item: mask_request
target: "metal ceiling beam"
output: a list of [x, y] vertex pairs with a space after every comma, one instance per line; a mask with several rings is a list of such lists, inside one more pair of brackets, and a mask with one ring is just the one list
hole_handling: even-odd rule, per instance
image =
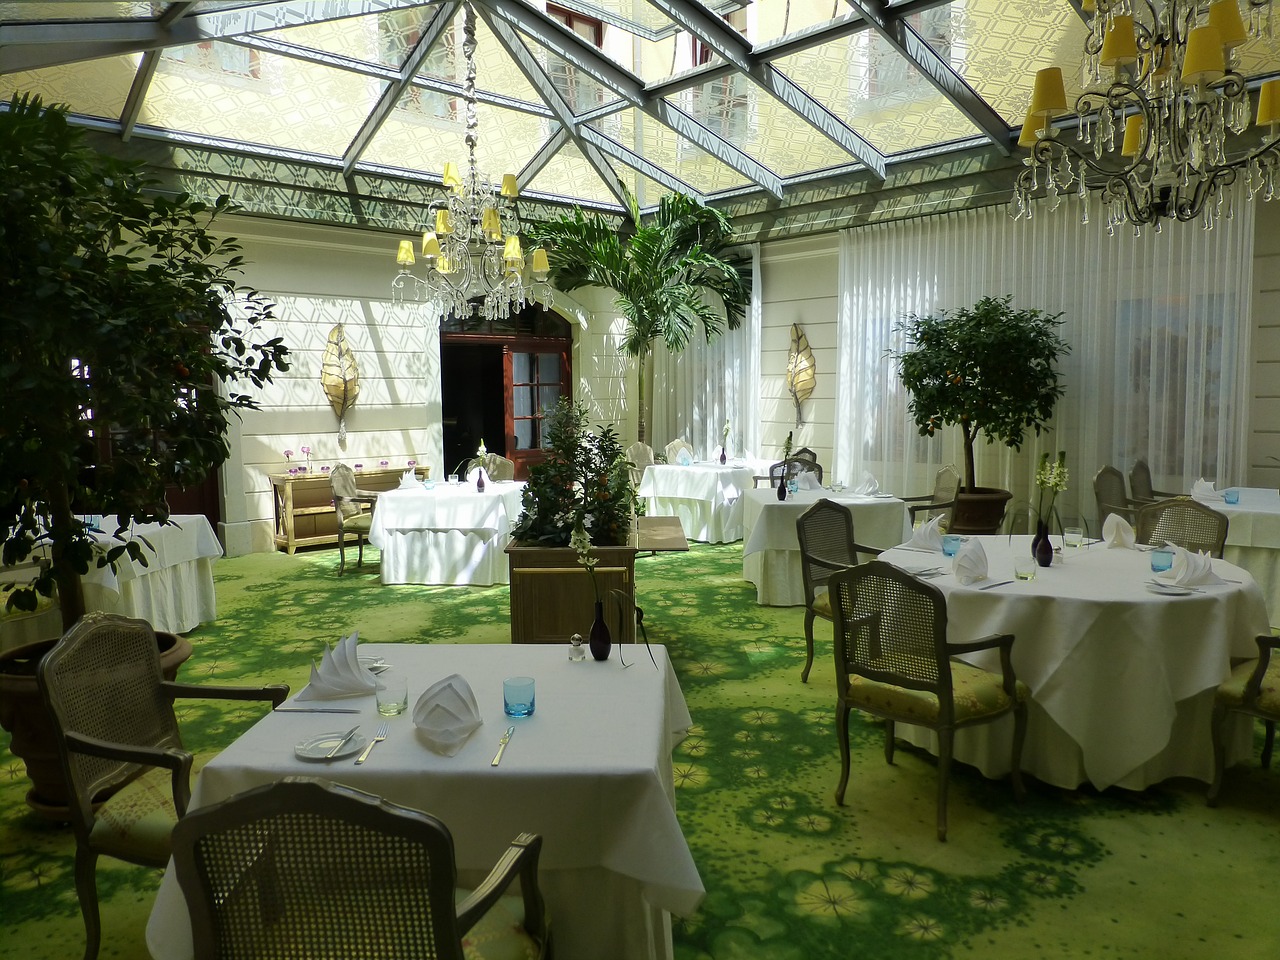
[[903, 13], [897, 8], [890, 8], [881, 0], [846, 0], [873, 28], [890, 47], [913, 66], [958, 110], [991, 141], [992, 145], [1004, 156], [1010, 156], [1010, 129], [1006, 121], [979, 96], [950, 65], [946, 62], [906, 23]]
[[700, 202], [705, 202], [705, 195], [690, 184], [608, 137], [589, 127], [580, 128], [580, 134], [604, 152], [635, 171], [674, 192], [683, 193], [692, 197]]
[[120, 139], [127, 142], [131, 136], [160, 60], [160, 51], [152, 50], [143, 54], [120, 116]]
[[531, 183], [569, 140], [566, 129], [562, 127], [550, 136], [517, 174], [518, 184], [522, 185]]
[[374, 107], [367, 116], [344, 152], [342, 162], [343, 176], [350, 176], [363, 153], [391, 113], [434, 46], [452, 25], [459, 3], [447, 2], [436, 6], [418, 42], [401, 67], [397, 78], [386, 86]]
[[650, 3], [703, 42], [718, 55], [782, 103], [799, 117], [850, 155], [859, 160], [882, 179], [886, 176], [887, 162], [885, 155], [859, 135], [842, 120], [773, 66], [754, 57], [748, 40], [695, 0], [649, 0]]
[[695, 144], [713, 157], [741, 174], [778, 199], [783, 196], [783, 179], [773, 171], [720, 137], [668, 101], [659, 99], [647, 102], [642, 111], [657, 120], [681, 136]]

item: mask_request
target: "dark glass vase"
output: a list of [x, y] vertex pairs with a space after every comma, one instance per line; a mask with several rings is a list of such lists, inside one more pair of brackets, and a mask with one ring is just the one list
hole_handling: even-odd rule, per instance
[[485, 489], [484, 475], [483, 470], [477, 471], [477, 477], [476, 486], [477, 492], [483, 493]]
[[787, 494], [786, 482], [783, 478], [779, 483], [777, 489], [777, 499], [780, 501], [785, 501]]
[[602, 601], [596, 600], [594, 608], [594, 620], [590, 629], [588, 645], [592, 656], [596, 661], [603, 661], [609, 658], [611, 650], [611, 635], [604, 618]]
[[725, 465], [727, 460], [727, 455], [724, 447], [722, 445], [721, 455], [720, 453], [719, 461], [721, 465]]
[[1031, 552], [1040, 567], [1048, 567], [1052, 565], [1054, 551], [1050, 539], [1048, 525], [1044, 522], [1038, 520], [1036, 534], [1032, 542]]

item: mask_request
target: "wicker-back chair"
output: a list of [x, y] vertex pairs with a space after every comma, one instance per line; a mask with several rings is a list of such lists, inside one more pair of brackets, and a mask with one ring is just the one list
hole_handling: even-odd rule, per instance
[[1153, 489], [1150, 469], [1145, 459], [1138, 459], [1131, 468], [1129, 475], [1130, 488], [1133, 499], [1140, 503], [1153, 502], [1178, 496], [1178, 494], [1173, 492], [1158, 491]]
[[806, 473], [816, 474], [819, 484], [823, 482], [824, 470], [821, 464], [806, 458], [792, 458], [773, 464], [769, 468], [768, 478], [770, 487], [776, 488], [781, 483], [796, 478], [800, 475]]
[[1217, 804], [1225, 767], [1227, 733], [1225, 723], [1231, 713], [1239, 713], [1265, 721], [1265, 736], [1260, 765], [1268, 769], [1272, 757], [1276, 722], [1280, 720], [1280, 656], [1274, 655], [1280, 647], [1280, 637], [1262, 635], [1255, 638], [1259, 652], [1258, 658], [1241, 663], [1234, 668], [1230, 677], [1219, 686], [1216, 692], [1213, 719], [1213, 736], [1215, 759], [1214, 778], [1207, 795], [1210, 807]]
[[355, 533], [358, 550], [357, 566], [361, 566], [363, 561], [363, 546], [371, 528], [373, 507], [379, 494], [357, 488], [354, 471], [347, 464], [336, 464], [330, 473], [330, 482], [338, 528], [338, 543], [340, 555], [339, 575], [343, 574], [345, 567], [345, 544], [348, 533]]
[[1206, 552], [1217, 559], [1223, 556], [1230, 521], [1226, 515], [1188, 498], [1175, 498], [1144, 505], [1138, 509], [1135, 532], [1137, 543], [1148, 545], [1174, 544], [1192, 552]]
[[630, 465], [629, 469], [633, 485], [638, 487], [642, 479], [646, 467], [655, 463], [653, 448], [646, 443], [637, 441], [627, 448], [625, 454]]
[[[833, 612], [838, 711], [837, 728], [842, 767], [835, 800], [842, 805], [850, 771], [849, 714], [855, 708], [885, 719], [885, 757], [893, 762], [895, 723], [900, 721], [936, 730], [939, 743], [938, 764], [937, 831], [939, 840], [946, 840], [948, 783], [956, 728], [990, 722], [1012, 711], [1015, 717], [1010, 774], [1017, 798], [1023, 797], [1020, 763], [1026, 724], [1027, 687], [1016, 680], [1011, 661], [1012, 634], [994, 635], [969, 643], [947, 643], [947, 603], [940, 589], [878, 559], [833, 574], [828, 582]], [[951, 658], [959, 654], [994, 648], [998, 649], [1002, 671], [998, 675]]]
[[1127, 496], [1124, 475], [1115, 466], [1105, 465], [1099, 469], [1095, 475], [1093, 482], [1100, 531], [1108, 516], [1115, 514], [1120, 516], [1131, 524], [1136, 524], [1136, 503]]
[[68, 787], [70, 819], [76, 839], [75, 882], [86, 929], [85, 960], [97, 957], [101, 931], [95, 879], [97, 859], [103, 854], [133, 863], [161, 868], [169, 862], [171, 830], [188, 805], [193, 757], [183, 746], [172, 702], [177, 695], [245, 700], [266, 700], [277, 706], [288, 696], [287, 684], [253, 688], [189, 685], [163, 680], [156, 637], [149, 623], [112, 614], [92, 613], [79, 620], [39, 663], [37, 679], [43, 698], [53, 720], [59, 756]]
[[960, 474], [958, 468], [952, 463], [939, 468], [935, 476], [935, 482], [932, 494], [902, 498], [908, 505], [909, 514], [913, 527], [919, 513], [926, 513], [930, 520], [939, 516], [950, 517], [950, 511], [960, 484]]
[[476, 468], [483, 468], [488, 478], [495, 481], [504, 481], [515, 480], [515, 465], [514, 461], [493, 452], [488, 452], [471, 460], [465, 472], [467, 473]]
[[[457, 871], [451, 834], [439, 819], [342, 785], [295, 777], [258, 787], [190, 813], [173, 832], [174, 866], [190, 912], [195, 960], [228, 960], [232, 958], [343, 957], [365, 960], [464, 960], [463, 936], [484, 945], [484, 956], [546, 957], [549, 938], [537, 874], [541, 837], [525, 833], [515, 839], [480, 886], [455, 904]], [[520, 879], [521, 897], [502, 896], [515, 878]]]
[[833, 615], [827, 585], [831, 574], [858, 564], [860, 554], [879, 555], [880, 549], [856, 544], [852, 511], [845, 505], [823, 498], [805, 511], [796, 521], [806, 608], [805, 618], [806, 660], [801, 676], [802, 682], [807, 682], [814, 658], [814, 622], [817, 617], [833, 622]]

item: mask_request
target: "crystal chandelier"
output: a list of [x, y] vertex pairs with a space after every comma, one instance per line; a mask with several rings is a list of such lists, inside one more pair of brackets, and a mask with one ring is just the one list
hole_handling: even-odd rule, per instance
[[[1032, 149], [1017, 179], [1011, 205], [1015, 218], [1031, 215], [1031, 198], [1043, 185], [1055, 209], [1066, 195], [1098, 192], [1107, 212], [1109, 230], [1124, 223], [1159, 227], [1164, 219], [1192, 220], [1204, 213], [1207, 230], [1219, 216], [1231, 216], [1229, 187], [1243, 173], [1250, 200], [1262, 189], [1266, 201], [1272, 198], [1280, 155], [1280, 79], [1261, 84], [1256, 123], [1264, 131], [1258, 139], [1244, 136], [1250, 121], [1250, 101], [1245, 77], [1236, 71], [1236, 49], [1251, 35], [1272, 34], [1271, 0], [1246, 0], [1251, 27], [1246, 31], [1238, 0], [1083, 0], [1082, 11], [1092, 14], [1084, 47], [1084, 91], [1069, 111], [1060, 67], [1039, 70], [1018, 145]], [[1053, 119], [1073, 111], [1079, 120], [1074, 134], [1053, 128]], [[1081, 221], [1088, 222], [1087, 203]], [[1228, 134], [1235, 136], [1228, 152]]]
[[429, 302], [438, 308], [441, 316], [469, 317], [472, 299], [481, 299], [480, 312], [487, 321], [505, 320], [535, 300], [549, 307], [552, 301], [547, 254], [541, 247], [533, 250], [526, 280], [526, 259], [521, 248], [517, 179], [513, 173], [504, 174], [499, 188], [476, 168], [476, 147], [478, 142], [475, 83], [476, 16], [471, 4], [465, 2], [463, 50], [465, 62], [464, 90], [467, 157], [466, 177], [460, 176], [456, 163], [445, 163], [442, 181], [447, 191], [443, 200], [433, 201], [428, 207], [427, 227], [422, 234], [420, 253], [426, 276], [416, 277], [410, 268], [415, 265], [414, 242], [400, 240], [396, 258], [401, 270], [392, 282], [392, 301], [399, 302], [409, 299]]

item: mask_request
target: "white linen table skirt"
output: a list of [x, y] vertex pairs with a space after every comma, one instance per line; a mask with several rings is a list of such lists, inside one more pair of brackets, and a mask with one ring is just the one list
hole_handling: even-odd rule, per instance
[[[556, 953], [560, 960], [671, 960], [669, 913], [690, 914], [705, 892], [676, 817], [671, 752], [692, 722], [664, 647], [654, 645], [658, 669], [644, 656], [625, 671], [617, 659], [570, 663], [562, 645], [455, 645], [369, 644], [360, 652], [380, 656], [408, 675], [410, 705], [435, 681], [458, 672], [474, 690], [484, 723], [453, 758], [432, 753], [417, 737], [410, 712], [389, 720], [390, 734], [360, 767], [351, 760], [314, 764], [294, 758], [293, 745], [306, 737], [359, 723], [367, 737], [379, 720], [372, 694], [335, 701], [362, 711], [352, 717], [278, 712], [268, 715], [204, 767], [193, 790], [192, 810], [290, 774], [324, 777], [439, 816], [453, 834], [461, 882], [474, 883], [486, 873], [516, 835], [526, 830], [544, 837], [539, 876], [553, 924]], [[156, 960], [190, 960], [190, 928], [183, 898], [171, 865], [163, 880], [147, 926], [147, 946]], [[520, 673], [536, 679], [536, 713], [513, 721], [502, 714], [502, 678]], [[517, 728], [498, 768], [490, 766], [501, 735], [510, 724]]]
[[1228, 505], [1220, 498], [1195, 498], [1198, 502], [1226, 515], [1230, 521], [1224, 556], [1226, 560], [1249, 571], [1261, 588], [1266, 599], [1271, 623], [1280, 625], [1280, 491], [1270, 488], [1237, 488], [1240, 493], [1239, 504]]
[[900, 544], [911, 536], [909, 517], [904, 501], [896, 498], [865, 497], [848, 493], [836, 494], [829, 491], [801, 491], [788, 495], [786, 501], [778, 501], [775, 488], [759, 488], [748, 492], [743, 501], [744, 534], [743, 578], [757, 586], [757, 601], [762, 605], [785, 606], [803, 605], [805, 600], [796, 522], [805, 511], [823, 497], [850, 507], [853, 513], [855, 538], [858, 543], [883, 549]]
[[646, 467], [636, 494], [646, 501], [646, 516], [673, 516], [679, 518], [686, 537], [691, 540], [713, 543], [734, 542], [743, 538], [743, 511], [741, 497], [753, 487], [754, 476], [767, 471], [767, 465], [739, 459], [730, 459], [724, 466], [716, 462], [701, 462], [683, 466], [676, 464], [653, 464]]

